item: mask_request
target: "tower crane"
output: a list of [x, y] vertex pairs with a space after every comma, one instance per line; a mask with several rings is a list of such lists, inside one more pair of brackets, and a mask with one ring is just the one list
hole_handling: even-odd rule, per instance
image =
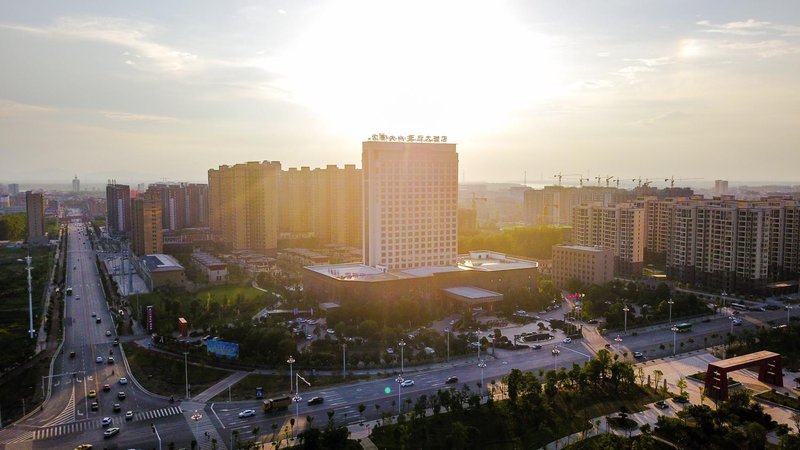
[[571, 174], [563, 174], [559, 172], [559, 173], [554, 175], [553, 177], [558, 179], [558, 186], [561, 186], [562, 178], [564, 177], [579, 176], [581, 179], [581, 186], [582, 184], [582, 174], [577, 173]]
[[[609, 182], [616, 177], [612, 176], [606, 176], [605, 179], [606, 186], [608, 189], [609, 185]], [[619, 186], [619, 180], [617, 177], [616, 182], [618, 188]]]
[[674, 188], [674, 182], [677, 181], [683, 181], [696, 180], [700, 180], [703, 178], [692, 178], [674, 179], [674, 176], [670, 176], [669, 178], [665, 178], [664, 180], [665, 182], [669, 181], [670, 183], [670, 188]]
[[647, 186], [651, 183], [653, 183], [651, 181], [645, 178], [644, 181], [640, 176], [639, 178], [635, 178], [630, 181], [637, 182], [637, 187], [642, 187], [643, 185]]
[[579, 183], [581, 187], [583, 187], [583, 183], [584, 181], [588, 181], [591, 179], [587, 178], [583, 178], [581, 174], [581, 177], [579, 179]]

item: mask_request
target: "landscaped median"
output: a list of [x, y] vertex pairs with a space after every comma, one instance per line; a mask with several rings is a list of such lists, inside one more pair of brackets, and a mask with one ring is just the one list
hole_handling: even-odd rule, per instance
[[132, 374], [144, 388], [153, 393], [166, 396], [173, 395], [177, 398], [181, 398], [185, 395], [186, 370], [188, 370], [188, 378], [191, 396], [196, 395], [230, 374], [231, 372], [206, 366], [195, 365], [190, 363], [185, 367], [183, 357], [145, 349], [134, 343], [122, 343]]
[[[288, 375], [250, 374], [232, 386], [230, 390], [230, 399], [234, 401], [241, 400], [251, 400], [256, 398], [256, 389], [260, 387], [263, 391], [263, 398], [269, 398], [290, 392], [289, 387], [290, 379]], [[301, 370], [300, 375], [310, 383], [310, 387], [300, 381], [300, 391], [315, 390], [324, 386], [328, 386], [361, 380], [370, 379], [369, 375], [350, 375], [345, 379], [340, 375], [311, 376]], [[228, 401], [229, 393], [227, 389], [211, 400], [217, 402]], [[292, 380], [291, 393], [295, 388], [295, 380]]]
[[785, 407], [790, 408], [796, 411], [800, 411], [800, 399], [796, 397], [793, 397], [788, 394], [780, 393], [774, 390], [769, 391], [765, 392], [755, 395], [756, 398], [777, 404]]

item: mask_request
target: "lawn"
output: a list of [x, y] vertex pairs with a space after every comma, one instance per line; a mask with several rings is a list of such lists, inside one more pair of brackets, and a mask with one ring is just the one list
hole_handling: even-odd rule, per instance
[[779, 404], [795, 410], [800, 412], [800, 399], [786, 395], [773, 391], [769, 391], [756, 395], [755, 397], [775, 403]]
[[[272, 375], [250, 374], [231, 387], [231, 400], [248, 400], [255, 399], [256, 387], [262, 387], [264, 391], [264, 397], [268, 398], [280, 395], [289, 392], [289, 378], [288, 374], [282, 375]], [[305, 372], [301, 375], [312, 384], [311, 388], [300, 382], [301, 396], [302, 391], [337, 384], [344, 382], [340, 376], [307, 376]], [[228, 392], [227, 390], [212, 399], [214, 401], [228, 401]], [[349, 376], [346, 381], [348, 383], [357, 380], [369, 379], [369, 376]]]
[[[122, 343], [132, 372], [141, 385], [151, 392], [162, 395], [173, 395], [177, 398], [182, 398], [185, 391], [185, 376], [183, 360], [166, 354], [145, 349], [134, 343]], [[196, 395], [230, 374], [230, 372], [218, 369], [188, 364], [188, 376], [191, 396]]]

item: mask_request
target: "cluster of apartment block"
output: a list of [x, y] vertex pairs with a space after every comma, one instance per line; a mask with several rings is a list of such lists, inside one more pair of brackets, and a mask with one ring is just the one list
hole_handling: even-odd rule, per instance
[[246, 249], [258, 251], [275, 257], [279, 239], [315, 239], [319, 245], [334, 243], [360, 247], [362, 242], [362, 171], [353, 165], [346, 165], [343, 169], [331, 164], [323, 169], [312, 169], [305, 167], [282, 170], [280, 162], [273, 161], [239, 163], [232, 166], [224, 165], [208, 171], [209, 189], [209, 225], [212, 233], [234, 249]]

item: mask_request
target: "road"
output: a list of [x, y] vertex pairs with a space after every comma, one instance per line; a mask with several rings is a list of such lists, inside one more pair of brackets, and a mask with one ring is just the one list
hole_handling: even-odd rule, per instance
[[[183, 436], [187, 441], [191, 439], [188, 426], [178, 407], [144, 392], [134, 383], [121, 384], [121, 378], [132, 380], [119, 347], [113, 344], [116, 332], [105, 298], [95, 262], [96, 258], [84, 225], [77, 220], [68, 224], [68, 238], [66, 264], [66, 287], [72, 287], [72, 296], [66, 296], [66, 310], [64, 319], [65, 335], [62, 351], [54, 360], [51, 396], [42, 409], [14, 426], [3, 430], [0, 441], [7, 448], [73, 448], [82, 443], [102, 444], [103, 440], [103, 428], [100, 423], [103, 417], [111, 417], [114, 426], [122, 428], [120, 434], [113, 438], [116, 444], [126, 443], [132, 445], [153, 442], [149, 423], [155, 420], [181, 425], [182, 430], [172, 430], [174, 435]], [[134, 415], [129, 421], [125, 419], [126, 410]], [[42, 388], [46, 390], [46, 380], [42, 380]], [[125, 399], [119, 398], [121, 392], [125, 393]], [[92, 390], [97, 397], [89, 398]], [[97, 402], [96, 411], [90, 404]], [[115, 404], [120, 406], [115, 412]]]

